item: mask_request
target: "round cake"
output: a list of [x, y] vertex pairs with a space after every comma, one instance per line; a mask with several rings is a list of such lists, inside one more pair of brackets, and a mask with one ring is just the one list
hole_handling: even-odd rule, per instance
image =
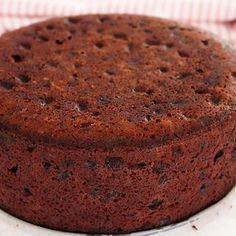
[[174, 22], [150, 17], [130, 15], [85, 15], [83, 16], [53, 19], [3, 34], [0, 40], [0, 207], [16, 217], [41, 226], [64, 231], [92, 233], [125, 233], [155, 228], [183, 220], [222, 198], [236, 184], [236, 59], [229, 47], [224, 45], [208, 34], [196, 29], [180, 25]]

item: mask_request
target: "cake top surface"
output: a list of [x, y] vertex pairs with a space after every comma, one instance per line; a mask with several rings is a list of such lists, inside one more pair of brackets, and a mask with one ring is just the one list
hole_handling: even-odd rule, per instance
[[236, 84], [236, 62], [231, 52], [210, 36], [193, 28], [179, 25], [174, 22], [143, 16], [121, 15], [88, 15], [75, 17], [52, 19], [7, 33], [0, 38], [0, 129], [5, 129], [45, 141], [52, 141], [73, 144], [81, 146], [102, 145], [144, 145], [148, 143], [161, 143], [173, 138], [182, 136], [216, 123], [235, 112]]

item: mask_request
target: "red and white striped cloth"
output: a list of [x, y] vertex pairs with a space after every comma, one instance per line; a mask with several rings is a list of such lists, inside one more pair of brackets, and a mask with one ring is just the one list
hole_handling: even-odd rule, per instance
[[231, 42], [236, 46], [236, 0], [0, 0], [0, 35], [4, 32], [24, 26], [34, 22], [40, 21], [52, 17], [59, 16], [74, 15], [90, 13], [132, 13], [149, 15], [172, 19], [183, 22], [186, 22], [212, 32], [218, 35], [223, 39]]

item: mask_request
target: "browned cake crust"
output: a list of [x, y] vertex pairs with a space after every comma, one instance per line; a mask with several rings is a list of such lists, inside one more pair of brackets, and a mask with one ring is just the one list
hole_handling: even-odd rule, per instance
[[192, 28], [180, 26], [174, 22], [141, 16], [115, 15], [88, 15], [77, 17], [54, 19], [2, 35], [0, 42], [0, 207], [15, 216], [38, 225], [66, 231], [98, 233], [121, 233], [154, 228], [176, 222], [192, 215], [223, 197], [236, 182], [236, 148], [235, 144], [236, 112], [236, 74], [235, 59], [230, 51], [208, 35]]

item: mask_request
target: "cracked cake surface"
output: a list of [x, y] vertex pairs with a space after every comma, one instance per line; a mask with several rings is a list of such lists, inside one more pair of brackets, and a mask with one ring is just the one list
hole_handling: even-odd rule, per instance
[[3, 35], [0, 39], [0, 186], [0, 206], [11, 214], [33, 223], [55, 229], [78, 232], [109, 233], [129, 232], [153, 228], [179, 221], [195, 213], [223, 197], [235, 183], [236, 159], [235, 135], [236, 119], [236, 58], [232, 51], [210, 35], [199, 30], [170, 21], [151, 17], [130, 15], [86, 15], [77, 17], [57, 18], [38, 23]]

